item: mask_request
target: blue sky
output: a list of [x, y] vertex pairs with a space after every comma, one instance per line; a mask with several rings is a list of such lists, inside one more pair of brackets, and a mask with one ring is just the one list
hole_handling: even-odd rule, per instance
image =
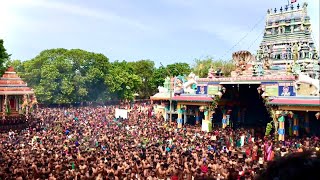
[[[230, 59], [232, 52], [239, 50], [249, 50], [254, 53], [261, 41], [267, 8], [279, 8], [287, 3], [287, 0], [230, 0], [226, 1], [200, 0], [90, 0], [0, 0], [0, 38], [5, 39], [5, 46], [12, 55], [12, 59], [28, 60], [36, 56], [44, 49], [57, 48], [79, 48], [105, 54], [111, 61], [118, 60], [133, 61], [143, 59], [152, 59], [158, 66], [161, 61], [164, 65], [176, 62], [186, 62], [192, 64], [195, 58], [203, 58], [210, 55], [216, 59]], [[311, 17], [314, 40], [319, 51], [319, 0], [303, 0], [298, 3], [309, 2], [308, 10]], [[247, 33], [249, 35], [235, 46]], [[256, 23], [256, 28], [252, 29]]]

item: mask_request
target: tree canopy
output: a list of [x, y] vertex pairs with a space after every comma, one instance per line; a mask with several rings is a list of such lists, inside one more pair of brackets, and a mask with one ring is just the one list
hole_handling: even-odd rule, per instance
[[236, 68], [235, 67], [231, 60], [229, 61], [215, 60], [211, 57], [208, 57], [204, 59], [197, 59], [196, 58], [195, 63], [193, 66], [193, 72], [199, 76], [199, 77], [203, 78], [207, 77], [210, 67], [212, 67], [214, 70], [221, 69], [224, 75], [226, 76], [230, 76], [232, 71]]
[[44, 103], [67, 103], [85, 101], [96, 101], [104, 99], [107, 86], [105, 83], [105, 76], [109, 73], [110, 65], [108, 58], [101, 54], [93, 53], [78, 49], [73, 49], [69, 50], [60, 48], [56, 49], [44, 50], [37, 56], [29, 61], [25, 61], [20, 64], [16, 61], [12, 61], [12, 65], [18, 65], [17, 70], [21, 77], [27, 82], [29, 86], [33, 87], [39, 100]]
[[[165, 66], [155, 67], [154, 61], [146, 59], [135, 61], [136, 62], [118, 61], [110, 62], [108, 58], [103, 54], [91, 52], [79, 49], [72, 49], [70, 50], [61, 48], [44, 50], [34, 58], [26, 61], [14, 60], [9, 61], [9, 65], [14, 66], [21, 78], [29, 84], [27, 85], [34, 89], [39, 102], [46, 104], [62, 104], [89, 101], [102, 102], [106, 100], [131, 100], [137, 96], [136, 98], [147, 99], [157, 92], [158, 85], [162, 87], [165, 77], [170, 76], [187, 75], [193, 71], [201, 77], [206, 77], [210, 66], [222, 68], [226, 74], [230, 74], [233, 65], [229, 62], [219, 61], [215, 61], [211, 58], [195, 60], [195, 64], [192, 68], [188, 63], [176, 63]], [[2, 62], [8, 61], [9, 56], [2, 45], [1, 58]]]
[[4, 46], [4, 42], [3, 39], [0, 39], [0, 73], [3, 74], [3, 73], [6, 69], [6, 63], [8, 62], [11, 55], [7, 53], [7, 51]]

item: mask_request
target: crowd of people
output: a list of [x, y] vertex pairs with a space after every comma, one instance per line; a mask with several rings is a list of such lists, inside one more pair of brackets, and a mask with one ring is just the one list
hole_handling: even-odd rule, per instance
[[98, 180], [110, 179], [119, 180], [144, 179], [148, 180], [163, 179], [179, 180], [184, 179], [202, 179], [206, 178], [217, 179], [253, 179], [258, 175], [263, 173], [268, 162], [295, 152], [312, 151], [319, 151], [320, 140], [316, 137], [297, 139], [288, 139], [284, 142], [275, 141], [272, 137], [263, 137], [255, 136], [253, 132], [245, 129], [215, 128], [210, 133], [202, 132], [200, 127], [184, 125], [183, 128], [177, 129], [175, 124], [170, 124], [152, 113], [152, 106], [145, 104], [137, 104], [129, 110], [128, 119], [115, 118], [115, 106], [67, 108], [45, 108], [37, 110], [34, 115], [41, 119], [37, 125], [18, 132], [13, 130], [0, 134], [0, 179], [15, 179], [19, 180], [30, 179], [69, 180], [73, 179]]

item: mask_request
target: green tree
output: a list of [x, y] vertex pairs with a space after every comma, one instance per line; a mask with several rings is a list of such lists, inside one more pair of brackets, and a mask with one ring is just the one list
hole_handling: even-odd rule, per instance
[[[100, 101], [106, 99], [107, 86], [104, 82], [105, 77], [108, 73], [110, 66], [108, 58], [101, 54], [93, 53], [78, 49], [69, 50], [60, 48], [56, 49], [44, 50], [36, 57], [28, 61], [23, 62], [23, 66], [21, 76], [28, 84], [30, 86], [34, 88], [40, 102], [49, 104], [50, 103], [69, 103], [83, 101]], [[18, 65], [20, 63], [14, 62]]]
[[[102, 54], [94, 53], [89, 53], [78, 49], [68, 51], [72, 55], [73, 59], [74, 66], [73, 64], [73, 70], [76, 74], [78, 78], [77, 84], [75, 84], [77, 87], [77, 93], [81, 95], [82, 94], [87, 96], [86, 100], [93, 101], [98, 101], [102, 102], [106, 100], [107, 94], [107, 87], [105, 83], [104, 84], [105, 77], [109, 72], [111, 65], [108, 58]], [[75, 54], [79, 57], [74, 57]], [[77, 100], [81, 102], [81, 99]]]
[[15, 71], [19, 74], [19, 73], [23, 73], [24, 71], [24, 69], [23, 62], [19, 60], [9, 60], [7, 65], [10, 66], [14, 67]]
[[267, 124], [265, 134], [267, 136], [269, 136], [271, 132], [273, 127], [272, 122], [272, 121], [268, 123]]
[[215, 71], [219, 69], [221, 69], [225, 77], [226, 76], [230, 76], [232, 71], [236, 68], [232, 62], [232, 61], [213, 60], [213, 58], [212, 57], [208, 57], [204, 59], [197, 59], [196, 58], [195, 63], [193, 66], [193, 72], [201, 78], [206, 78], [208, 75], [208, 73], [211, 66]]
[[12, 54], [8, 54], [4, 46], [4, 42], [3, 39], [0, 39], [0, 74], [2, 75], [6, 69], [7, 68], [6, 63], [8, 62], [11, 55]]
[[191, 68], [189, 64], [187, 63], [173, 63], [175, 64], [171, 64], [167, 65], [166, 69], [169, 71], [172, 76], [185, 75], [189, 75], [192, 69]]
[[195, 64], [193, 66], [193, 72], [201, 78], [206, 78], [208, 74], [209, 68], [210, 70], [211, 65], [213, 65], [213, 61], [214, 62], [212, 58], [209, 57], [205, 59], [195, 59]]
[[137, 93], [137, 92], [142, 84], [142, 80], [141, 77], [133, 73], [134, 71], [132, 64], [125, 61], [116, 61], [114, 62], [113, 62], [108, 75], [105, 78], [105, 83], [108, 87], [108, 91], [111, 98], [116, 99], [114, 98], [121, 99], [131, 100], [134, 98], [134, 94]]
[[163, 86], [164, 81], [166, 77], [170, 77], [170, 75], [168, 73], [166, 68], [161, 66], [160, 67], [155, 69], [153, 73], [150, 81], [152, 82], [151, 85], [153, 90], [154, 90], [153, 94], [155, 94], [157, 92], [157, 88], [160, 86]]
[[154, 62], [150, 60], [139, 60], [141, 61], [131, 62], [127, 63], [133, 68], [133, 74], [134, 74], [140, 77], [142, 81], [142, 85], [140, 86], [138, 90], [139, 98], [144, 99], [148, 99], [154, 93], [156, 88], [153, 83], [152, 78], [156, 68]]

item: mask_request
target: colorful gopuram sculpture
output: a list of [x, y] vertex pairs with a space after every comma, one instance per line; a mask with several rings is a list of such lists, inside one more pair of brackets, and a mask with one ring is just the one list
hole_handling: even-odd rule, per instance
[[241, 75], [246, 75], [250, 76], [252, 75], [252, 71], [253, 69], [252, 64], [255, 60], [255, 57], [248, 51], [238, 51], [234, 53], [233, 52], [232, 56], [234, 63], [236, 67], [236, 69], [232, 74], [231, 76], [235, 77]]
[[257, 59], [262, 60], [263, 58], [267, 58], [271, 61], [273, 65], [278, 66], [284, 68], [288, 64], [294, 64], [295, 58], [299, 64], [306, 63], [311, 63], [314, 59], [318, 59], [318, 55], [315, 49], [315, 44], [312, 38], [311, 33], [311, 28], [310, 17], [307, 12], [307, 8], [308, 4], [304, 3], [301, 8], [298, 4], [295, 8], [294, 5], [286, 6], [283, 10], [282, 6], [279, 11], [268, 10], [267, 16], [265, 24], [265, 31], [261, 45], [257, 52]]

